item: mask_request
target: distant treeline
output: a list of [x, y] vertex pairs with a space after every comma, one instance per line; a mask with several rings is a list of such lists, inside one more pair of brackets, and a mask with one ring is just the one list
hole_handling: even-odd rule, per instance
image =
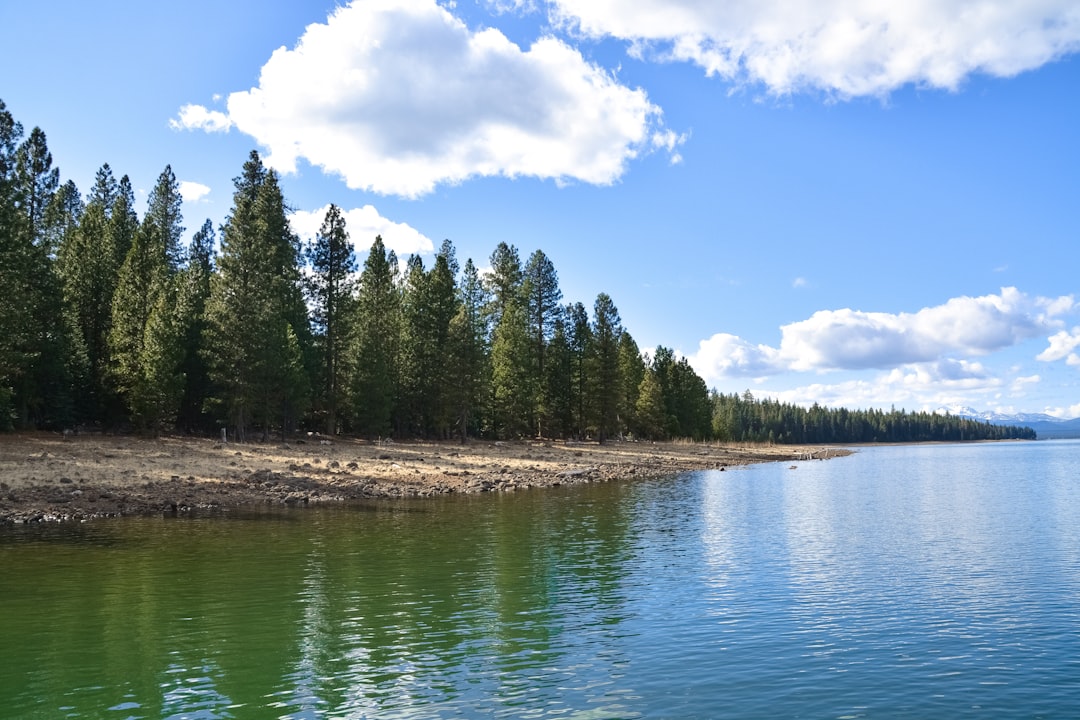
[[717, 439], [799, 444], [834, 443], [915, 442], [1022, 439], [1035, 440], [1037, 435], [1032, 428], [996, 425], [954, 415], [896, 410], [884, 411], [876, 409], [863, 410], [829, 409], [815, 404], [809, 409], [768, 399], [756, 400], [748, 391], [742, 395], [712, 394], [714, 432]]
[[471, 258], [460, 266], [451, 243], [444, 240], [430, 268], [415, 254], [402, 265], [378, 236], [359, 268], [342, 213], [331, 205], [314, 241], [304, 245], [292, 231], [277, 175], [253, 151], [235, 181], [232, 211], [218, 230], [207, 220], [184, 249], [179, 184], [169, 166], [161, 174], [139, 219], [130, 181], [103, 165], [85, 199], [71, 181], [61, 184], [43, 133], [36, 127], [27, 137], [0, 100], [0, 428], [166, 431], [207, 434], [226, 428], [239, 439], [268, 437], [300, 430], [418, 438], [613, 437], [753, 440], [783, 443], [985, 439], [1028, 435], [982, 423], [932, 415], [800, 408], [710, 392], [688, 362], [662, 346], [644, 355], [622, 323], [612, 298], [600, 292], [590, 311], [580, 302], [564, 304], [555, 267], [540, 249], [522, 263], [516, 247], [501, 242], [489, 258], [491, 270], [482, 277]]

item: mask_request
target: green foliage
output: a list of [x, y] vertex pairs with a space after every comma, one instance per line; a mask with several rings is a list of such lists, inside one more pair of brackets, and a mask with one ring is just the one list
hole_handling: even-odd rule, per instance
[[946, 414], [873, 409], [862, 410], [828, 409], [815, 404], [809, 409], [768, 399], [756, 400], [748, 391], [741, 396], [714, 393], [711, 399], [714, 431], [723, 440], [804, 444], [829, 443], [910, 442], [1035, 439], [1035, 432], [1025, 427], [1001, 426]]
[[122, 406], [111, 370], [113, 365], [110, 348], [113, 302], [121, 270], [133, 243], [139, 225], [132, 206], [134, 201], [130, 183], [126, 177], [117, 184], [107, 163], [99, 169], [85, 208], [76, 216], [71, 213], [73, 227], [59, 239], [57, 251], [57, 269], [62, 280], [65, 320], [72, 333], [72, 345], [76, 350], [70, 364], [75, 381], [75, 403], [77, 418], [80, 422], [112, 425], [122, 418]]
[[636, 434], [645, 439], [663, 439], [666, 435], [666, 412], [662, 388], [655, 369], [650, 367], [644, 371], [642, 378], [639, 384], [637, 400], [635, 406]]
[[63, 317], [61, 287], [55, 272], [51, 240], [61, 231], [54, 200], [59, 184], [59, 171], [54, 168], [44, 132], [35, 127], [26, 139], [22, 139], [22, 129], [0, 100], [0, 427], [57, 427], [70, 422], [70, 376], [65, 362], [70, 350], [66, 324]]
[[310, 332], [300, 284], [298, 242], [287, 221], [286, 208], [275, 173], [266, 170], [256, 152], [252, 152], [235, 184], [233, 211], [225, 223], [217, 272], [213, 275], [207, 307], [206, 352], [211, 380], [217, 385], [229, 422], [241, 440], [254, 428], [260, 429], [265, 439], [275, 427], [286, 433], [306, 410], [308, 379], [305, 354], [310, 345]]
[[160, 235], [155, 242], [157, 248], [162, 254], [164, 263], [170, 274], [175, 274], [179, 269], [183, 259], [180, 243], [183, 232], [181, 207], [183, 202], [178, 182], [172, 170], [171, 165], [167, 165], [159, 177], [156, 184], [149, 197], [147, 211], [143, 222], [155, 228]]
[[638, 345], [629, 332], [624, 329], [619, 338], [618, 357], [620, 392], [619, 401], [617, 409], [620, 433], [629, 432], [635, 434], [641, 434], [637, 429], [637, 404], [641, 386], [645, 373], [645, 363]]
[[450, 324], [449, 350], [447, 366], [447, 379], [448, 401], [455, 414], [454, 420], [457, 432], [463, 442], [471, 435], [481, 434], [483, 428], [482, 415], [490, 381], [490, 363], [488, 341], [488, 328], [485, 310], [488, 298], [473, 261], [469, 259], [465, 264], [458, 293], [457, 310]]
[[590, 378], [590, 355], [593, 339], [587, 311], [582, 303], [578, 302], [566, 307], [567, 327], [567, 346], [569, 358], [566, 379], [569, 394], [568, 401], [571, 409], [568, 435], [582, 439], [587, 436], [588, 417], [593, 404], [589, 394]]
[[525, 310], [518, 301], [511, 300], [502, 309], [499, 321], [494, 331], [491, 354], [492, 374], [492, 395], [494, 430], [499, 437], [514, 438], [524, 436], [530, 431], [529, 416], [533, 394], [531, 382], [532, 378], [528, 362], [531, 346]]
[[315, 344], [319, 370], [319, 388], [315, 402], [316, 409], [323, 414], [325, 431], [332, 436], [337, 432], [339, 408], [346, 402], [346, 388], [351, 366], [350, 348], [352, 340], [355, 312], [355, 280], [356, 264], [355, 255], [346, 227], [344, 216], [336, 205], [331, 204], [314, 242], [307, 247], [305, 252], [311, 271], [307, 284], [312, 323], [315, 329]]
[[612, 299], [605, 293], [600, 293], [594, 304], [594, 315], [592, 329], [592, 343], [590, 356], [593, 405], [595, 413], [593, 421], [598, 439], [601, 443], [619, 431], [618, 413], [622, 391], [619, 372], [619, 345], [622, 332], [621, 320]]
[[393, 251], [387, 251], [381, 237], [377, 236], [365, 261], [361, 275], [357, 301], [356, 332], [353, 354], [354, 360], [354, 372], [350, 382], [350, 394], [354, 428], [360, 433], [373, 438], [389, 435], [397, 388], [397, 356], [401, 341], [401, 298], [397, 283], [397, 259]]
[[531, 345], [529, 362], [530, 384], [534, 391], [531, 401], [530, 419], [539, 436], [545, 436], [552, 421], [550, 406], [553, 389], [546, 382], [547, 375], [545, 365], [547, 349], [554, 331], [554, 322], [561, 310], [562, 291], [559, 287], [557, 273], [552, 262], [541, 250], [536, 250], [530, 257], [526, 265], [523, 277], [522, 290], [524, 305], [527, 314]]
[[210, 220], [206, 220], [199, 232], [194, 235], [188, 249], [186, 267], [178, 274], [177, 309], [180, 331], [180, 340], [183, 356], [180, 362], [180, 372], [184, 379], [177, 421], [178, 428], [190, 432], [211, 429], [207, 406], [213, 393], [203, 345], [207, 327], [206, 307], [210, 294], [210, 283], [213, 270], [212, 260], [215, 231]]
[[[137, 232], [120, 272], [112, 305], [112, 315], [108, 346], [111, 359], [111, 374], [116, 387], [123, 397], [139, 428], [143, 430], [155, 430], [159, 419], [148, 415], [143, 399], [154, 389], [146, 387], [152, 380], [146, 366], [149, 358], [145, 357], [148, 326], [151, 316], [161, 297], [167, 292], [174, 297], [164, 256], [159, 247], [162, 232], [148, 219]], [[166, 319], [158, 317], [157, 322], [160, 334]], [[154, 374], [159, 375], [164, 371], [159, 367]], [[161, 356], [160, 349], [154, 349]]]

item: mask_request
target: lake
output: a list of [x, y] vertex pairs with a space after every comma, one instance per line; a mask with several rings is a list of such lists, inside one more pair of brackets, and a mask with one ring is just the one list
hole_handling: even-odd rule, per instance
[[5, 718], [916, 718], [1075, 718], [1080, 710], [1080, 441], [872, 447], [850, 457], [507, 494], [184, 518], [151, 518], [0, 528], [0, 714]]

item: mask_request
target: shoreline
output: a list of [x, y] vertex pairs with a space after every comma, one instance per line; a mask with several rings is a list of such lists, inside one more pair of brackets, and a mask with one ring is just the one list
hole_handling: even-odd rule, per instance
[[144, 438], [119, 435], [64, 436], [50, 433], [0, 435], [0, 524], [70, 521], [137, 515], [182, 514], [205, 510], [229, 510], [263, 505], [298, 506], [363, 499], [421, 498], [454, 493], [509, 492], [530, 488], [625, 480], [768, 462], [789, 462], [845, 456], [853, 451], [841, 446], [774, 446], [742, 443], [639, 442], [615, 441], [606, 443], [538, 440], [506, 441], [471, 440], [465, 444], [455, 441], [370, 442], [351, 438], [302, 437], [283, 443], [223, 443], [208, 439], [183, 437]]

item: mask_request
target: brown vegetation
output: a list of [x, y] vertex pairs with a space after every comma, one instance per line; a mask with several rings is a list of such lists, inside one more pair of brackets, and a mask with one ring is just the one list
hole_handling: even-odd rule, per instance
[[237, 444], [173, 437], [151, 440], [126, 436], [88, 435], [64, 437], [53, 433], [0, 435], [0, 522], [84, 519], [124, 515], [166, 513], [261, 504], [304, 504], [364, 498], [422, 497], [440, 494], [503, 491], [586, 482], [620, 480], [763, 462], [837, 456], [848, 451], [807, 447], [721, 444], [612, 442], [604, 444], [545, 441], [445, 443], [413, 442], [369, 442], [352, 439], [328, 439], [315, 435], [283, 444]]

